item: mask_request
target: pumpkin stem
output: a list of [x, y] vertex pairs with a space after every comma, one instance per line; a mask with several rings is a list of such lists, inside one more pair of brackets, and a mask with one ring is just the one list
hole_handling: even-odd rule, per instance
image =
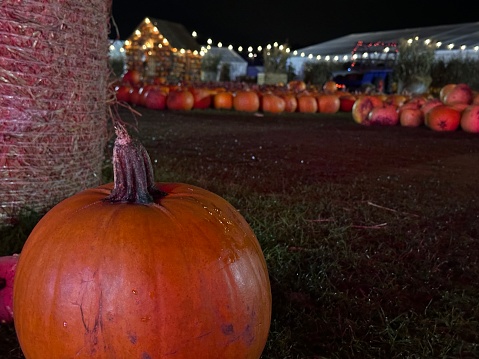
[[119, 123], [115, 123], [115, 132], [117, 136], [114, 144], [113, 157], [114, 187], [107, 200], [111, 202], [133, 203], [144, 204], [151, 203], [167, 194], [155, 187], [153, 169], [150, 158], [145, 148], [139, 141], [132, 139], [123, 125]]

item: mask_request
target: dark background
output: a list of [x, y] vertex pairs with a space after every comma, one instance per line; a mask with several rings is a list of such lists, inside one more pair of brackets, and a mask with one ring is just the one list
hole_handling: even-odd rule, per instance
[[280, 1], [254, 1], [240, 0], [218, 1], [191, 1], [113, 0], [112, 13], [119, 31], [112, 27], [110, 37], [125, 40], [146, 17], [161, 19], [181, 23], [191, 32], [195, 30], [198, 34], [198, 42], [203, 45], [209, 37], [215, 46], [219, 41], [225, 46], [231, 44], [235, 47], [262, 46], [275, 42], [288, 44], [293, 50], [323, 42], [353, 33], [358, 33], [473, 22], [478, 21], [476, 8], [469, 2], [451, 3], [441, 6], [431, 2], [427, 4], [417, 1], [330, 1], [296, 0], [288, 2]]

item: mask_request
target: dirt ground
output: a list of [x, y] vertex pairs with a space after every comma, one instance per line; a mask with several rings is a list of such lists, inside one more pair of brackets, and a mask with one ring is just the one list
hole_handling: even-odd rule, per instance
[[[399, 126], [389, 127], [382, 126], [368, 127], [354, 123], [350, 113], [340, 113], [332, 115], [316, 114], [292, 114], [268, 115], [260, 113], [252, 114], [230, 112], [226, 115], [218, 111], [165, 112], [142, 110], [142, 117], [137, 117], [139, 136], [152, 157], [159, 151], [180, 160], [193, 156], [208, 174], [222, 180], [234, 181], [237, 173], [248, 171], [259, 177], [285, 176], [289, 178], [293, 177], [305, 184], [326, 181], [347, 181], [362, 176], [374, 178], [379, 174], [393, 170], [398, 175], [414, 178], [422, 177], [426, 179], [432, 175], [441, 177], [460, 185], [476, 185], [479, 161], [479, 135], [467, 133], [459, 129], [453, 132], [435, 132], [426, 127], [408, 128]], [[124, 110], [120, 116], [131, 123], [132, 115]]]

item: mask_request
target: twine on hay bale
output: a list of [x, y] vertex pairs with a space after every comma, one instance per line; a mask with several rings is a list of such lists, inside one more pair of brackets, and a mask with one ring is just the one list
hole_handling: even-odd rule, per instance
[[108, 40], [111, 0], [67, 0], [63, 1], [43, 0], [5, 0], [0, 3], [0, 209], [0, 224], [26, 207], [41, 212], [79, 191], [99, 184], [107, 139], [108, 103]]

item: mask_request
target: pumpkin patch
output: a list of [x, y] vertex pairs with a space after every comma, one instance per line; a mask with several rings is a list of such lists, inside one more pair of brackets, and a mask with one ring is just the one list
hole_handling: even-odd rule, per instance
[[[424, 125], [434, 130], [443, 131], [453, 131], [460, 128], [470, 132], [476, 132], [475, 120], [469, 119], [467, 115], [463, 126], [457, 125], [457, 114], [462, 115], [470, 105], [479, 102], [477, 94], [465, 83], [443, 85], [436, 97], [431, 94], [416, 95], [375, 93], [352, 93], [338, 90], [334, 81], [327, 81], [320, 90], [307, 84], [303, 81], [293, 80], [286, 85], [250, 86], [239, 85], [208, 89], [206, 85], [194, 85], [189, 87], [189, 91], [195, 99], [193, 104], [176, 106], [172, 105], [168, 106], [168, 102], [179, 102], [168, 97], [174, 97], [181, 88], [175, 88], [172, 94], [164, 93], [163, 100], [167, 102], [167, 106], [152, 104], [142, 104], [140, 100], [142, 89], [133, 87], [126, 82], [116, 86], [117, 100], [154, 109], [176, 109], [181, 110], [210, 108], [220, 110], [224, 109], [229, 110], [248, 112], [260, 112], [272, 114], [291, 113], [314, 113], [333, 114], [339, 112], [350, 112], [353, 120], [357, 123], [365, 126], [376, 125], [394, 125], [399, 124], [404, 127], [417, 127]], [[435, 107], [447, 105], [456, 112], [446, 111], [455, 114], [453, 124], [442, 116], [440, 122], [429, 126], [430, 122], [428, 112]], [[468, 123], [473, 123], [472, 128]], [[207, 94], [202, 96], [198, 94]]]

